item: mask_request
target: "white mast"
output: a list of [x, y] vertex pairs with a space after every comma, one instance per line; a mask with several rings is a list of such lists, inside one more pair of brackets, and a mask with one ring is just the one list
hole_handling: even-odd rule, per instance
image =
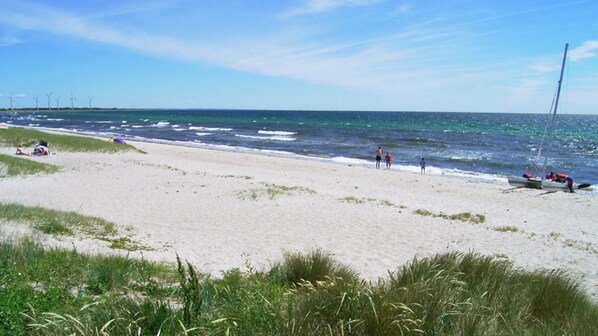
[[[551, 118], [549, 135], [549, 139], [553, 139], [552, 138], [554, 131], [556, 116], [558, 105], [563, 76], [565, 66], [568, 47], [568, 43], [566, 43], [564, 52], [558, 85], [556, 97], [553, 112]], [[545, 177], [548, 157], [548, 153], [549, 153], [552, 146], [552, 141], [550, 141], [547, 149], [545, 152], [544, 162], [542, 170], [543, 174], [542, 175], [542, 180]]]

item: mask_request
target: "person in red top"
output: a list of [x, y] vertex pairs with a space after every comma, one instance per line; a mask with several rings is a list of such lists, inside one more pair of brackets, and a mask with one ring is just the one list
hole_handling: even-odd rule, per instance
[[385, 156], [386, 165], [386, 169], [389, 170], [390, 170], [391, 164], [391, 156], [389, 152], [387, 152]]

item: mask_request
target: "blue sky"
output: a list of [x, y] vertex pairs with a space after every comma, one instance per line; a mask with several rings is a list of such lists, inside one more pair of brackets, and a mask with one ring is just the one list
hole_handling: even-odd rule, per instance
[[562, 113], [598, 114], [598, 1], [470, 1], [310, 0], [268, 1], [240, 0], [164, 1], [58, 0], [54, 1], [0, 0], [0, 108], [10, 107], [10, 95], [15, 108], [35, 106], [37, 96], [40, 107], [48, 105], [47, 94], [52, 93], [51, 105], [70, 106], [72, 93], [74, 106], [88, 106], [91, 96], [93, 106], [129, 108], [201, 108], [432, 111], [548, 113], [554, 93], [565, 42], [571, 44], [560, 107]]

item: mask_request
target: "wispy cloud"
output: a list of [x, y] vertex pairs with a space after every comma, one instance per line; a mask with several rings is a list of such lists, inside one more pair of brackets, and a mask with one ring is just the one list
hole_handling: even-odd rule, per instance
[[308, 0], [303, 6], [291, 9], [280, 16], [285, 17], [291, 17], [301, 15], [321, 13], [332, 11], [339, 8], [346, 7], [367, 6], [378, 3], [385, 0]]
[[571, 60], [575, 61], [583, 59], [592, 58], [596, 57], [598, 49], [598, 40], [589, 40], [591, 41], [586, 41], [579, 47], [571, 50], [570, 55]]
[[541, 87], [546, 84], [545, 81], [541, 80], [524, 79], [516, 86], [511, 88], [509, 97], [507, 100], [507, 106], [514, 108], [525, 105], [537, 99], [537, 95]]
[[16, 37], [11, 35], [6, 34], [2, 36], [0, 36], [0, 47], [5, 47], [14, 45], [19, 44], [23, 42], [22, 40]]

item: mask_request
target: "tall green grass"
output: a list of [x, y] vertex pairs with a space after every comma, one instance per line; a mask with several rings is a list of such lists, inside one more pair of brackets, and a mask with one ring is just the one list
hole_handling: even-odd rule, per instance
[[506, 262], [475, 254], [450, 253], [424, 259], [416, 259], [376, 282], [368, 283], [356, 277], [354, 271], [339, 277], [339, 265], [329, 255], [318, 250], [306, 255], [290, 254], [268, 272], [229, 270], [217, 279], [198, 272], [193, 266], [178, 259], [177, 268], [124, 257], [83, 255], [74, 250], [44, 249], [29, 240], [21, 241], [3, 240], [0, 247], [0, 334], [15, 335], [334, 335], [597, 335], [598, 306], [587, 297], [575, 282], [558, 272], [526, 272]]
[[29, 175], [40, 173], [53, 173], [59, 170], [57, 166], [49, 164], [34, 161], [19, 157], [9, 156], [11, 155], [0, 154], [0, 178], [7, 177]]
[[41, 140], [47, 141], [51, 152], [56, 150], [70, 152], [118, 152], [136, 150], [133, 146], [126, 144], [111, 143], [106, 141], [88, 137], [47, 133], [32, 129], [12, 127], [6, 129], [0, 129], [0, 146], [5, 146], [16, 147], [21, 144], [26, 148], [31, 148]]

